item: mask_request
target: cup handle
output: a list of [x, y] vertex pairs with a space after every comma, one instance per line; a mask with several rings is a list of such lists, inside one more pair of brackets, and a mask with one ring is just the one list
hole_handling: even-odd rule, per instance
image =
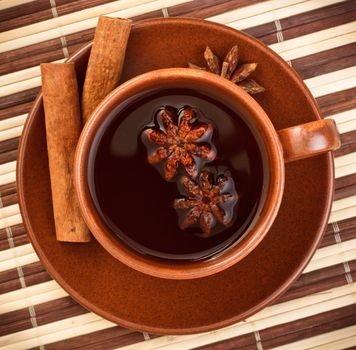
[[340, 136], [337, 129], [335, 121], [331, 119], [327, 119], [323, 120], [319, 120], [291, 127], [280, 130], [277, 132], [283, 148], [285, 163], [310, 157], [330, 151], [338, 149], [341, 145]]

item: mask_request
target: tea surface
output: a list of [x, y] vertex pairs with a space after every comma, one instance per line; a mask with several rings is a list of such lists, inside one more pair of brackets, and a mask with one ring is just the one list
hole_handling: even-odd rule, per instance
[[[141, 253], [155, 257], [176, 260], [199, 260], [208, 258], [233, 244], [242, 235], [253, 219], [259, 203], [263, 184], [263, 168], [259, 147], [250, 129], [238, 115], [222, 104], [195, 91], [179, 89], [181, 90], [158, 90], [146, 96], [136, 97], [124, 107], [119, 105], [108, 117], [107, 122], [98, 133], [91, 149], [89, 165], [89, 179], [91, 195], [100, 216], [109, 229], [128, 245]], [[232, 178], [239, 198], [233, 208], [231, 222], [228, 227], [218, 224], [213, 227], [210, 236], [205, 238], [198, 224], [183, 229], [178, 225], [182, 214], [173, 207], [174, 200], [187, 196], [177, 182], [182, 176], [187, 175], [183, 167], [179, 166], [177, 173], [171, 181], [167, 181], [162, 175], [162, 161], [158, 167], [148, 163], [147, 147], [142, 140], [142, 132], [155, 124], [155, 116], [163, 106], [180, 110], [186, 105], [193, 109], [198, 122], [213, 125], [212, 143], [217, 155], [213, 161], [207, 161], [200, 165], [218, 174], [225, 172]]]

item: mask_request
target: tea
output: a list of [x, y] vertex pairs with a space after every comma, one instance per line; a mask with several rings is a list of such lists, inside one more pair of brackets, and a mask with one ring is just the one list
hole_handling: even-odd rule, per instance
[[[228, 107], [217, 101], [196, 91], [185, 89], [157, 90], [141, 96], [135, 96], [124, 105], [118, 106], [107, 118], [98, 132], [90, 152], [89, 167], [89, 177], [90, 191], [97, 210], [103, 222], [121, 240], [127, 245], [142, 254], [157, 258], [176, 260], [199, 260], [209, 258], [229, 247], [239, 240], [253, 220], [260, 202], [264, 175], [260, 149], [253, 133], [242, 119]], [[194, 198], [194, 192], [188, 193], [187, 186], [204, 189], [209, 188], [215, 190], [198, 192]], [[180, 118], [190, 118], [185, 127], [190, 126], [179, 134]], [[159, 115], [166, 111], [171, 121], [163, 125]], [[154, 133], [158, 144], [148, 142], [144, 135]], [[168, 176], [166, 170], [169, 156], [173, 167]], [[208, 204], [214, 213], [207, 213], [204, 221], [203, 213]], [[198, 137], [195, 141], [192, 135], [186, 137], [189, 131], [197, 133]], [[160, 158], [153, 161], [150, 157], [155, 151]], [[162, 125], [174, 129], [170, 135]], [[219, 221], [219, 212], [225, 215]], [[187, 139], [192, 139], [192, 145], [188, 144]], [[189, 218], [193, 210], [195, 217]], [[185, 136], [181, 141], [178, 135]], [[158, 137], [166, 137], [163, 141]]]

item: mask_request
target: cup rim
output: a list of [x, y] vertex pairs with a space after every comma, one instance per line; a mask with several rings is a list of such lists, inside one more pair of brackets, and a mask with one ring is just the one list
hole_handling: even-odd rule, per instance
[[[169, 279], [191, 279], [207, 276], [221, 271], [233, 265], [248, 255], [262, 240], [267, 234], [278, 212], [283, 195], [285, 176], [283, 153], [277, 133], [267, 115], [262, 108], [253, 98], [240, 88], [231, 82], [212, 73], [185, 68], [165, 68], [143, 74], [133, 78], [122, 84], [105, 97], [95, 110], [83, 129], [77, 146], [74, 163], [74, 183], [78, 198], [79, 206], [84, 220], [92, 233], [97, 240], [110, 254], [123, 263], [136, 270], [152, 276]], [[239, 106], [249, 112], [259, 126], [259, 131], [266, 149], [269, 173], [268, 189], [263, 208], [256, 223], [247, 236], [239, 242], [225, 251], [207, 260], [192, 262], [181, 262], [175, 264], [170, 261], [150, 260], [132, 249], [112, 234], [102, 221], [96, 209], [90, 193], [87, 174], [89, 155], [94, 138], [100, 126], [112, 110], [122, 102], [139, 91], [146, 91], [150, 88], [157, 88], [157, 82], [174, 85], [176, 80], [189, 82], [189, 87], [193, 84], [211, 84], [220, 94], [235, 98], [239, 102]]]

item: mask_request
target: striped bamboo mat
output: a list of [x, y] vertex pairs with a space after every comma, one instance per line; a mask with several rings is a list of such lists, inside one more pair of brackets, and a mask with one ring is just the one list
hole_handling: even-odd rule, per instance
[[[0, 253], [0, 349], [7, 349], [176, 349], [333, 349], [356, 349], [356, 63], [356, 2], [335, 0], [192, 0], [124, 0], [118, 1], [96, 0], [0, 0]], [[321, 245], [303, 274], [290, 290], [272, 306], [268, 307], [245, 321], [217, 331], [197, 335], [156, 337], [124, 329], [86, 310], [71, 299], [45, 271], [27, 238], [18, 207], [15, 185], [15, 173], [18, 141], [31, 104], [40, 89], [39, 62], [62, 61], [85, 43], [92, 39], [97, 16], [102, 14], [132, 18], [136, 21], [145, 18], [168, 16], [189, 16], [209, 19], [244, 31], [260, 39], [287, 60], [302, 77], [319, 103], [323, 117], [335, 119], [342, 136], [342, 148], [335, 152], [336, 193], [329, 225]]]

